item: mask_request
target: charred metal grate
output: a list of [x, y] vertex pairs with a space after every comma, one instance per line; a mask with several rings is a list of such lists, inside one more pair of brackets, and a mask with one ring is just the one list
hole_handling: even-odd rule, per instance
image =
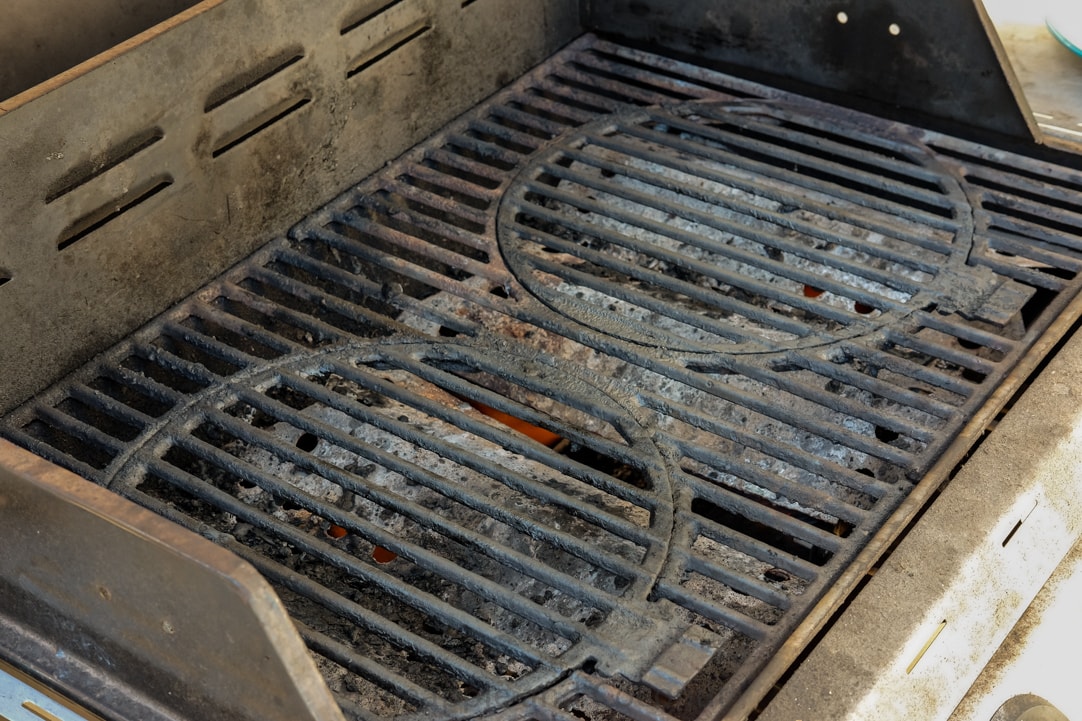
[[731, 705], [829, 590], [836, 598], [859, 578], [858, 556], [906, 497], [943, 479], [936, 462], [975, 440], [964, 426], [995, 411], [994, 391], [1015, 378], [1029, 350], [1057, 320], [1062, 329], [1082, 265], [1082, 178], [1060, 168], [796, 98], [691, 66], [587, 37], [330, 205], [129, 340], [6, 419], [4, 435], [217, 541], [254, 563], [276, 586], [344, 709], [356, 719], [382, 716], [652, 719], [710, 717]]

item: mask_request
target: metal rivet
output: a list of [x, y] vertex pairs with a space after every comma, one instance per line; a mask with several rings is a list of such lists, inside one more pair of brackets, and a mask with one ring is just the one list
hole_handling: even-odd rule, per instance
[[901, 31], [900, 27], [897, 23], [893, 23], [888, 26], [888, 31], [892, 36], [896, 36], [900, 35]]
[[848, 22], [849, 18], [846, 12], [842, 11], [839, 11], [836, 16], [837, 22], [844, 25]]

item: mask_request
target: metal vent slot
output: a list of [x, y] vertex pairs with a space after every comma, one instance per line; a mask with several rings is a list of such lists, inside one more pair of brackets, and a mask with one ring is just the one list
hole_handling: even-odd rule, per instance
[[345, 77], [352, 78], [362, 73], [369, 68], [402, 49], [425, 34], [433, 26], [420, 22], [405, 29], [398, 34], [387, 39], [354, 60], [346, 71]]
[[157, 126], [138, 133], [124, 141], [111, 147], [92, 160], [76, 166], [53, 185], [45, 198], [45, 203], [49, 204], [114, 168], [157, 143], [164, 137], [164, 131]]
[[293, 47], [281, 51], [263, 61], [252, 68], [232, 78], [218, 87], [209, 94], [205, 103], [204, 112], [209, 112], [231, 100], [251, 90], [279, 73], [301, 61], [305, 56], [303, 49], [299, 47]]
[[174, 183], [171, 175], [162, 175], [137, 185], [120, 197], [75, 221], [64, 230], [57, 241], [57, 249], [61, 251], [66, 249], [152, 199]]
[[259, 113], [240, 126], [219, 137], [212, 147], [211, 156], [216, 158], [288, 117], [293, 115], [311, 102], [312, 96], [306, 93], [301, 96], [286, 99]]
[[340, 35], [345, 35], [353, 31], [398, 6], [402, 5], [405, 0], [393, 0], [390, 2], [385, 2], [373, 10], [368, 7], [379, 3], [367, 2], [362, 8], [354, 19], [348, 20], [344, 23], [340, 30]]

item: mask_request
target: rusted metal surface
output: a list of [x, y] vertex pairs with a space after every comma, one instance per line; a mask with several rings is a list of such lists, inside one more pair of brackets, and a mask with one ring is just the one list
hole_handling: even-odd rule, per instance
[[803, 91], [824, 93], [830, 101], [858, 106], [891, 117], [908, 112], [910, 121], [945, 122], [952, 127], [1032, 140], [1038, 131], [990, 20], [978, 0], [945, 3], [881, 0], [852, 3], [829, 0], [779, 0], [755, 3], [706, 1], [674, 2], [663, 0], [585, 0], [583, 9], [589, 29], [635, 43], [656, 44], [704, 64], [739, 69], [776, 83], [798, 83]]
[[0, 322], [6, 342], [0, 348], [0, 409], [9, 409], [90, 358], [289, 227], [301, 215], [402, 152], [566, 43], [580, 31], [575, 0], [480, 2], [337, 0], [315, 4], [294, 1], [207, 0], [16, 97], [0, 100], [0, 296]]
[[272, 579], [348, 715], [464, 718], [488, 711], [507, 718], [715, 718], [731, 708], [739, 719], [775, 681], [779, 662], [803, 647], [975, 439], [1048, 344], [1075, 317], [1082, 253], [1081, 177], [1072, 171], [775, 91], [684, 63], [586, 37], [320, 211], [121, 345], [6, 419], [4, 435], [238, 552]]
[[271, 588], [251, 567], [212, 544], [5, 441], [0, 441], [0, 524], [3, 528], [4, 552], [0, 556], [1, 655], [107, 717], [155, 719], [175, 718], [316, 719], [331, 721], [342, 718]]

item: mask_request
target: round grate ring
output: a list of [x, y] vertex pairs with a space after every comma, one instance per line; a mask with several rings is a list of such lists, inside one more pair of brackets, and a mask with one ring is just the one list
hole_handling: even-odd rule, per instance
[[945, 304], [963, 305], [991, 291], [992, 275], [964, 265], [973, 244], [973, 210], [959, 181], [939, 165], [929, 150], [902, 137], [851, 131], [844, 136], [802, 109], [796, 113], [780, 103], [696, 103], [671, 109], [634, 109], [587, 124], [536, 156], [519, 174], [503, 197], [498, 218], [498, 237], [506, 262], [524, 285], [550, 308], [597, 331], [638, 343], [692, 353], [768, 352], [810, 346], [871, 333], [917, 310]]
[[276, 588], [338, 699], [385, 715], [466, 718], [540, 691], [587, 663], [630, 668], [627, 639], [643, 637], [640, 665], [653, 659], [652, 639], [669, 639], [680, 629], [653, 611], [649, 595], [666, 561], [673, 522], [673, 496], [662, 459], [643, 425], [604, 392], [561, 369], [511, 355], [454, 343], [405, 343], [343, 347], [278, 361], [236, 376], [173, 412], [133, 450], [110, 487], [226, 545], [258, 568]]

